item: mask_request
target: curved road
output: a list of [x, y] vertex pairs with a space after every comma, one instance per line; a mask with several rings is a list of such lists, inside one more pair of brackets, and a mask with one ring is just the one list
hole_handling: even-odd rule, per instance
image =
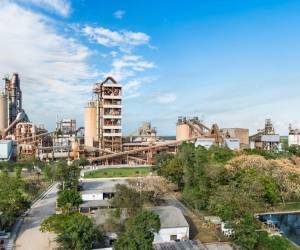
[[45, 194], [45, 196], [33, 204], [28, 214], [24, 219], [24, 221], [20, 229], [20, 231], [16, 240], [15, 247], [16, 250], [45, 250], [54, 249], [55, 245], [54, 241], [55, 235], [48, 233], [43, 233], [39, 231], [40, 225], [43, 220], [55, 212], [56, 200], [57, 198], [58, 184], [56, 184], [48, 190]]

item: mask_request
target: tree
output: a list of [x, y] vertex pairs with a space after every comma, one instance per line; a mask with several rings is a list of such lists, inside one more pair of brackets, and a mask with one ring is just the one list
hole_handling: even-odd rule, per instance
[[258, 242], [257, 249], [260, 250], [296, 250], [297, 248], [290, 242], [285, 237], [281, 236], [269, 236], [267, 232], [260, 232]]
[[292, 145], [287, 148], [288, 152], [289, 152], [294, 155], [300, 157], [300, 146], [298, 145]]
[[76, 190], [73, 189], [69, 190], [63, 190], [59, 192], [59, 195], [57, 201], [57, 205], [63, 212], [68, 211], [75, 210], [73, 209], [78, 209], [79, 206], [82, 202], [81, 196], [79, 192]]
[[242, 250], [251, 250], [255, 249], [255, 245], [257, 244], [259, 235], [258, 234], [257, 230], [258, 228], [254, 221], [255, 219], [252, 214], [247, 213], [244, 217], [233, 224], [232, 225], [234, 232], [234, 240], [237, 245], [241, 247]]
[[234, 154], [234, 152], [226, 146], [224, 147], [216, 146], [212, 146], [209, 150], [210, 153], [213, 160], [219, 163], [225, 163], [232, 158], [233, 158]]
[[123, 184], [117, 184], [116, 187], [116, 192], [114, 197], [111, 201], [111, 205], [116, 208], [116, 212], [115, 214], [120, 217], [123, 210], [128, 217], [136, 215], [137, 213], [141, 211], [143, 203], [143, 197], [141, 191], [140, 193], [136, 191], [136, 190]]
[[174, 159], [170, 159], [166, 160], [162, 163], [161, 164], [158, 170], [158, 173], [174, 183], [180, 187], [183, 182], [183, 177], [184, 175], [183, 168], [184, 170], [183, 165], [177, 158], [172, 158]]
[[50, 165], [46, 165], [43, 169], [43, 172], [47, 180], [52, 181], [55, 179], [55, 167]]
[[73, 165], [81, 167], [81, 166], [85, 166], [91, 163], [85, 158], [80, 158], [80, 159], [73, 161]]
[[149, 211], [142, 211], [135, 216], [127, 220], [125, 224], [125, 229], [113, 246], [113, 249], [118, 250], [130, 249], [131, 250], [141, 250], [139, 249], [148, 250], [152, 250], [153, 248], [154, 233], [159, 231], [160, 227], [160, 223], [159, 216], [153, 212]]
[[265, 201], [272, 205], [273, 205], [280, 200], [280, 195], [279, 188], [274, 178], [273, 178], [269, 176], [263, 176], [262, 179], [262, 181], [265, 191], [264, 195]]
[[54, 179], [60, 182], [60, 188], [61, 190], [68, 189], [77, 189], [78, 181], [80, 174], [80, 170], [78, 166], [74, 165], [70, 165], [70, 166], [64, 161], [58, 161], [54, 166], [55, 170], [54, 171]]
[[135, 179], [130, 180], [129, 183], [137, 192], [141, 192], [145, 193], [150, 194], [151, 198], [151, 200], [156, 206], [160, 202], [162, 198], [166, 193], [172, 189], [172, 185], [163, 177], [159, 176], [146, 176], [146, 177]]
[[56, 242], [60, 245], [58, 249], [67, 250], [71, 249], [76, 250], [88, 250], [92, 249], [92, 244], [95, 240], [99, 240], [101, 237], [101, 233], [98, 228], [95, 227], [92, 220], [86, 216], [82, 215], [76, 211], [72, 213], [62, 214], [56, 214], [52, 215], [42, 222], [41, 229], [42, 232], [52, 232], [57, 234]]
[[155, 170], [159, 169], [163, 163], [174, 158], [174, 155], [169, 153], [164, 152], [160, 152], [162, 153], [156, 154], [155, 159], [156, 165], [155, 163], [154, 170]]
[[0, 173], [0, 210], [3, 214], [5, 221], [2, 225], [2, 227], [9, 227], [13, 221], [14, 218], [27, 209], [30, 205], [30, 200], [24, 189], [24, 183], [22, 180], [15, 177], [10, 177], [5, 173]]

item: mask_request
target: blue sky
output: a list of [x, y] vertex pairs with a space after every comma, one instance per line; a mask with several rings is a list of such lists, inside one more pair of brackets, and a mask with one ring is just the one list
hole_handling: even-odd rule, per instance
[[178, 115], [199, 116], [207, 124], [218, 123], [220, 127], [249, 127], [252, 133], [257, 129], [263, 127], [264, 119], [271, 117], [278, 132], [287, 134], [289, 122], [300, 127], [299, 110], [300, 73], [299, 68], [300, 54], [299, 17], [300, 1], [277, 0], [269, 1], [258, 0], [212, 1], [154, 1], [132, 0], [128, 1], [80, 0], [0, 0], [0, 74], [3, 75], [17, 71], [21, 77], [24, 96], [24, 107], [32, 120], [37, 123], [43, 123], [50, 129], [54, 128], [56, 113], [61, 117], [74, 117], [82, 126], [84, 105], [91, 97], [91, 88], [93, 83], [101, 80], [108, 74], [113, 75], [124, 87], [124, 128], [125, 134], [134, 131], [142, 121], [151, 121], [161, 135], [175, 135], [175, 126]]

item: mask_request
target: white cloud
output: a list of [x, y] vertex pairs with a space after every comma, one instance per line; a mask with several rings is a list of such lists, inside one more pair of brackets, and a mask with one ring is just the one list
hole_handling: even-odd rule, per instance
[[111, 57], [115, 58], [118, 54], [119, 53], [115, 51], [111, 51], [110, 53]]
[[135, 91], [127, 91], [127, 98], [133, 98], [141, 95], [140, 91], [136, 91], [142, 86], [141, 79], [145, 80], [145, 76], [141, 75], [147, 70], [156, 68], [156, 65], [152, 62], [145, 59], [141, 56], [134, 53], [135, 48], [142, 45], [147, 45], [150, 49], [150, 37], [148, 34], [141, 32], [135, 32], [127, 30], [112, 30], [102, 27], [93, 27], [87, 25], [80, 30], [91, 41], [108, 48], [114, 48], [110, 53], [111, 57], [111, 69], [107, 72], [103, 73], [102, 76], [111, 75], [118, 81], [125, 84], [125, 88], [127, 87], [133, 89], [135, 85]]
[[124, 10], [118, 10], [113, 13], [114, 17], [118, 19], [122, 19], [126, 13]]
[[135, 91], [141, 86], [142, 82], [142, 81], [138, 79], [133, 79], [135, 80], [130, 81], [126, 84], [123, 87], [124, 92], [133, 92]]
[[163, 94], [158, 94], [156, 98], [155, 99], [156, 102], [162, 104], [167, 104], [172, 103], [176, 101], [177, 97], [174, 93], [165, 93]]
[[123, 85], [124, 99], [128, 99], [138, 97], [142, 95], [141, 89], [143, 86], [144, 85], [149, 83], [156, 79], [156, 77], [142, 77], [138, 78], [135, 78], [128, 81], [127, 82], [127, 83]]
[[69, 16], [71, 12], [71, 5], [69, 1], [67, 0], [20, 0], [21, 2], [28, 3], [35, 5], [39, 7], [56, 13], [62, 16]]
[[143, 57], [135, 55], [124, 55], [124, 56], [118, 59], [115, 59], [112, 64], [113, 68], [117, 70], [120, 70], [124, 68], [130, 68], [135, 71], [143, 71], [146, 69], [154, 68], [155, 66], [153, 62], [150, 62], [143, 59]]
[[122, 81], [127, 79], [127, 78], [136, 76], [137, 73], [144, 72], [145, 70], [155, 68], [156, 66], [154, 63], [146, 60], [141, 56], [136, 55], [132, 54], [126, 54], [118, 58], [114, 58], [112, 62], [112, 68], [110, 72], [107, 74], [110, 74], [114, 76], [118, 81]]
[[136, 46], [148, 44], [149, 40], [150, 40], [150, 36], [142, 32], [134, 32], [125, 30], [115, 31], [106, 28], [100, 27], [85, 26], [82, 30], [83, 34], [93, 41], [97, 43], [106, 47], [118, 47], [122, 50], [127, 50], [131, 48]]
[[90, 94], [91, 84], [94, 80], [97, 74], [91, 70], [87, 61], [90, 54], [90, 50], [72, 38], [68, 38], [58, 33], [52, 23], [47, 19], [42, 16], [22, 8], [16, 4], [10, 2], [6, 2], [0, 6], [0, 32], [1, 36], [0, 43], [0, 76], [14, 72], [19, 72], [21, 79], [21, 86], [24, 96], [24, 107], [32, 120], [40, 122], [45, 122], [53, 126], [56, 113], [58, 113], [62, 116], [70, 116], [83, 117], [77, 110], [82, 110], [89, 94]]

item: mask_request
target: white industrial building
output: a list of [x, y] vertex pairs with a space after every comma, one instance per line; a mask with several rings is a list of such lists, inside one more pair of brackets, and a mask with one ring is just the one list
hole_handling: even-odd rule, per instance
[[206, 148], [207, 149], [214, 145], [219, 145], [226, 146], [232, 150], [239, 150], [240, 148], [240, 139], [236, 138], [225, 138], [223, 143], [217, 144], [216, 143], [216, 139], [214, 138], [198, 138], [195, 143], [195, 145], [196, 147], [201, 146]]
[[196, 147], [201, 146], [206, 148], [207, 149], [208, 149], [215, 144], [215, 139], [213, 138], [198, 138], [195, 143], [195, 145]]
[[289, 146], [294, 145], [300, 145], [300, 134], [289, 134], [288, 137], [288, 144]]
[[239, 150], [240, 148], [240, 139], [236, 138], [226, 138], [224, 141], [224, 143], [229, 149], [234, 150]]
[[161, 227], [158, 233], [155, 233], [154, 242], [153, 241], [154, 244], [158, 243], [174, 241], [179, 241], [188, 240], [189, 238], [189, 225], [182, 213], [181, 210], [175, 207], [171, 206], [161, 206], [163, 207], [158, 207], [150, 208], [150, 210], [158, 214], [160, 219]]
[[82, 197], [83, 202], [80, 206], [80, 212], [87, 213], [85, 212], [90, 212], [99, 208], [105, 208], [110, 207], [110, 205], [109, 201], [114, 195], [116, 191], [116, 185], [119, 184], [127, 184], [127, 180], [120, 180], [122, 179], [114, 180], [112, 179], [108, 180], [102, 179], [104, 180], [85, 180], [82, 184], [81, 199]]
[[300, 130], [298, 129], [293, 129], [291, 123], [289, 127], [288, 143], [289, 146], [294, 145], [300, 145]]
[[11, 140], [0, 140], [0, 161], [4, 161], [11, 160], [14, 158], [16, 152], [15, 148], [15, 145], [13, 141]]

